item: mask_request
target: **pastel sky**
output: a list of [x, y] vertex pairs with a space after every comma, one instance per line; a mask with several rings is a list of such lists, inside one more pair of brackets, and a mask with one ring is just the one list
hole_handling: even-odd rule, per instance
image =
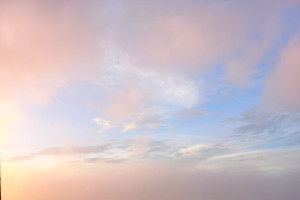
[[0, 0], [0, 152], [2, 163], [2, 180], [3, 200], [29, 199], [34, 200], [62, 199], [79, 200], [184, 200], [300, 200], [300, 0], [150, 0], [26, 0]]

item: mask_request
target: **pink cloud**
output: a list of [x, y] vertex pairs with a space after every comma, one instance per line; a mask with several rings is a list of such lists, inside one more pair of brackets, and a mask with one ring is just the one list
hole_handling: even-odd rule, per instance
[[[54, 2], [45, 0], [41, 1], [32, 0], [24, 2], [14, 1], [1, 1], [0, 14], [0, 33], [1, 37], [0, 50], [0, 77], [1, 81], [0, 92], [8, 98], [13, 98], [28, 97], [40, 103], [47, 101], [52, 94], [67, 81], [80, 73], [78, 66], [84, 61], [90, 60], [95, 55], [97, 47], [96, 42], [98, 35], [101, 31], [98, 24], [93, 17], [89, 15], [90, 4], [83, 4], [78, 1], [71, 2], [67, 1]], [[87, 66], [84, 70], [88, 70]]]
[[[122, 22], [127, 25], [121, 26], [119, 33], [120, 44], [125, 51], [130, 53], [139, 66], [155, 68], [157, 70], [171, 72], [178, 72], [188, 74], [198, 73], [211, 67], [215, 64], [224, 63], [226, 74], [226, 78], [242, 86], [249, 84], [249, 77], [255, 72], [254, 67], [263, 57], [265, 52], [269, 46], [279, 35], [281, 26], [279, 18], [280, 9], [287, 6], [291, 6], [292, 2], [285, 2], [284, 4], [279, 2], [273, 4], [262, 2], [253, 1], [245, 3], [213, 2], [202, 1], [182, 4], [178, 2], [169, 2], [167, 1], [163, 3], [153, 2], [137, 2], [127, 5], [127, 13]], [[257, 33], [261, 34], [261, 39], [254, 39]]]
[[278, 64], [275, 69], [268, 74], [266, 78], [266, 83], [264, 95], [264, 103], [269, 106], [291, 110], [300, 110], [300, 53], [300, 32], [298, 32], [290, 41], [286, 48], [282, 51], [279, 59]]
[[90, 3], [81, 3], [81, 1], [69, 1], [31, 0], [27, 1], [7, 0], [0, 1], [0, 107], [7, 109], [4, 111], [0, 111], [0, 119], [6, 119], [1, 121], [1, 127], [5, 127], [0, 132], [1, 136], [8, 132], [12, 132], [11, 128], [16, 127], [25, 114], [21, 108], [23, 102], [42, 105], [47, 103], [55, 93], [59, 89], [68, 81], [72, 79], [81, 78], [87, 74], [91, 74], [93, 63], [98, 52], [97, 40], [103, 33], [101, 20], [98, 19], [90, 13], [92, 6]]
[[137, 87], [135, 83], [127, 82], [120, 88], [110, 90], [108, 95], [104, 98], [100, 107], [100, 111], [105, 119], [113, 120], [115, 123], [119, 124], [125, 121], [130, 120], [135, 117], [135, 116], [140, 110], [144, 108], [147, 101], [146, 98], [148, 96], [147, 92], [143, 91]]

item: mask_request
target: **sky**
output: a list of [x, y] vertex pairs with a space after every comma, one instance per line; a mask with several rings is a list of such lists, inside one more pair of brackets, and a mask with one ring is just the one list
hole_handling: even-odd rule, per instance
[[163, 1], [155, 0], [85, 0], [0, 0], [0, 153], [2, 165], [2, 199], [7, 200], [29, 199], [34, 200], [62, 199], [79, 200], [85, 199], [126, 200], [287, 200], [300, 200], [300, 166], [300, 0], [167, 0]]

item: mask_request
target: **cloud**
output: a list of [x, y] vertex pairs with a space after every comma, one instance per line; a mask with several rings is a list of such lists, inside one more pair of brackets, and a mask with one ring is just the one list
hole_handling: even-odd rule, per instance
[[299, 148], [277, 148], [272, 149], [247, 150], [234, 153], [225, 154], [221, 155], [217, 155], [210, 158], [210, 162], [216, 165], [231, 166], [239, 167], [237, 166], [249, 167], [261, 170], [262, 171], [270, 171], [268, 172], [277, 171], [285, 171], [294, 170], [298, 168], [299, 162], [296, 158], [299, 153]]
[[144, 108], [146, 102], [147, 92], [142, 91], [144, 90], [139, 89], [135, 83], [124, 83], [126, 84], [119, 87], [121, 88], [111, 88], [104, 100], [100, 102], [101, 111], [105, 117], [117, 122], [118, 123], [122, 122], [124, 120], [129, 120], [133, 118], [140, 110]]
[[280, 145], [290, 145], [299, 138], [300, 128], [298, 123], [299, 119], [299, 114], [291, 112], [279, 112], [275, 110], [269, 110], [262, 107], [253, 107], [243, 112], [239, 118], [231, 118], [229, 123], [235, 122], [237, 125], [233, 132], [231, 136], [232, 139], [236, 139], [240, 142], [251, 146], [262, 145], [275, 144]]
[[[98, 49], [96, 42], [102, 31], [98, 25], [100, 21], [95, 18], [89, 13], [92, 5], [88, 3], [83, 4], [78, 1], [69, 2], [65, 1], [59, 3], [47, 0], [37, 1], [33, 0], [28, 2], [8, 1], [1, 1], [1, 21], [0, 66], [0, 76], [2, 83], [0, 88], [1, 94], [12, 98], [16, 97], [18, 98], [27, 97], [39, 102], [44, 102], [60, 87], [67, 81], [72, 78], [79, 76], [82, 69], [82, 62], [85, 61], [91, 64], [93, 56], [97, 53]], [[83, 70], [88, 70], [88, 67]]]
[[187, 199], [192, 200], [203, 199], [226, 200], [237, 200], [241, 199], [248, 200], [280, 200], [285, 199], [294, 200], [298, 200], [300, 194], [298, 188], [300, 177], [299, 170], [294, 170], [289, 172], [273, 173], [264, 173], [251, 169], [227, 168], [215, 171], [199, 170], [192, 168], [185, 168], [180, 166], [158, 165], [129, 165], [117, 164], [81, 165], [77, 163], [63, 164], [42, 167], [11, 164], [3, 165], [3, 179], [6, 180], [3, 184], [3, 194], [6, 199], [16, 200], [25, 196], [33, 200], [67, 199], [79, 200], [80, 199], [86, 199], [95, 200], [99, 198], [117, 200], [127, 200], [132, 199], [147, 200], [151, 199], [164, 200], [178, 200]]
[[150, 139], [148, 135], [139, 135], [134, 138], [123, 142], [117, 141], [111, 141], [106, 143], [94, 145], [87, 145], [59, 146], [42, 149], [25, 154], [21, 153], [13, 155], [2, 155], [3, 162], [8, 163], [33, 164], [41, 166], [47, 163], [58, 163], [62, 162], [73, 163], [85, 163], [98, 165], [100, 163], [104, 164], [111, 163], [115, 163], [133, 165], [161, 165], [182, 166], [190, 168], [196, 168], [200, 170], [219, 170], [226, 167], [243, 168], [251, 168], [262, 171], [285, 171], [298, 169], [299, 163], [299, 147], [260, 148], [258, 149], [252, 144], [245, 145], [242, 143], [237, 144], [232, 140], [223, 141], [223, 143], [198, 143], [194, 142], [190, 144], [181, 141], [159, 140]]
[[[47, 157], [45, 158], [54, 157], [59, 157], [63, 156], [67, 158], [76, 156], [75, 157], [80, 160], [79, 156], [86, 156], [87, 160], [89, 158], [88, 155], [97, 155], [101, 153], [103, 153], [107, 150], [108, 150], [114, 147], [112, 145], [108, 143], [109, 144], [99, 145], [91, 145], [73, 146], [69, 146], [53, 147], [47, 148], [30, 153], [23, 155], [19, 154], [19, 155], [10, 156], [8, 155], [4, 155], [2, 156], [7, 158], [6, 159], [2, 159], [7, 161], [8, 162], [22, 162], [38, 160], [40, 158], [42, 158]], [[104, 156], [100, 157], [104, 160]]]
[[249, 84], [250, 76], [256, 72], [255, 65], [261, 61], [273, 42], [277, 40], [282, 32], [281, 15], [284, 9], [292, 8], [296, 1], [278, 1], [275, 3], [256, 1], [241, 2], [231, 1], [191, 1], [187, 2], [175, 1], [166, 1], [162, 2], [154, 1], [134, 1], [125, 3], [121, 21], [123, 25], [114, 28], [118, 31], [115, 37], [120, 45], [123, 51], [128, 52], [132, 57], [134, 62], [141, 68], [151, 68], [162, 72], [175, 74], [178, 73], [187, 75], [191, 77], [195, 74], [198, 74], [220, 63], [224, 66], [225, 72], [225, 78], [241, 86]]
[[100, 126], [100, 129], [98, 129], [98, 132], [101, 133], [108, 130], [113, 128], [113, 126], [110, 121], [101, 119], [102, 118], [94, 118], [93, 120], [96, 124]]
[[[184, 156], [195, 155], [199, 155], [199, 153], [211, 151], [211, 150], [220, 152], [220, 148], [219, 145], [215, 144], [196, 144], [198, 145], [189, 146], [185, 148], [179, 150], [178, 153]], [[221, 148], [222, 151], [226, 150], [222, 148]]]
[[287, 110], [291, 111], [292, 110], [300, 111], [300, 93], [299, 95], [300, 87], [300, 81], [299, 77], [300, 71], [300, 59], [299, 55], [300, 49], [300, 34], [299, 32], [289, 41], [288, 45], [284, 48], [280, 54], [279, 60], [276, 68], [269, 73], [266, 78], [266, 83], [263, 100], [264, 100], [265, 106], [272, 107], [276, 109]]
[[131, 123], [127, 124], [126, 124], [122, 130], [123, 132], [132, 130], [136, 128], [137, 126], [138, 125], [134, 122]]
[[24, 105], [43, 105], [47, 104], [55, 93], [71, 79], [84, 79], [88, 77], [90, 73], [95, 72], [94, 65], [95, 57], [99, 56], [99, 50], [97, 42], [103, 35], [102, 23], [99, 17], [92, 13], [93, 3], [82, 3], [79, 1], [68, 1], [32, 0], [24, 2], [13, 0], [4, 0], [0, 2], [0, 78], [1, 82], [0, 87], [0, 102], [1, 106], [11, 110], [0, 113], [0, 119], [4, 118], [7, 120], [1, 120], [1, 132], [12, 133], [15, 128], [25, 116]]
[[[191, 109], [196, 105], [203, 101], [201, 91], [201, 83], [197, 84], [195, 81], [191, 80], [184, 76], [179, 75], [163, 74], [153, 69], [141, 69], [135, 66], [126, 56], [126, 55], [117, 48], [110, 51], [108, 51], [104, 58], [104, 73], [100, 80], [95, 82], [95, 84], [99, 85], [103, 91], [104, 94], [102, 99], [94, 106], [99, 112], [99, 116], [110, 121], [118, 127], [122, 127], [122, 130], [126, 131], [133, 128], [127, 128], [131, 125], [133, 127], [135, 123], [134, 129], [145, 124], [148, 127], [155, 127], [165, 125], [165, 121], [169, 118], [179, 109]], [[115, 63], [110, 62], [112, 57], [118, 57], [119, 61]]]
[[196, 81], [180, 74], [162, 73], [155, 69], [150, 68], [142, 69], [135, 65], [130, 58], [128, 58], [127, 54], [119, 49], [111, 51], [112, 56], [109, 54], [105, 56], [104, 60], [110, 60], [110, 57], [117, 57], [119, 61], [116, 63], [106, 61], [103, 77], [101, 79], [98, 84], [106, 90], [104, 91], [117, 91], [121, 89], [127, 89], [133, 92], [140, 91], [150, 100], [148, 101], [164, 102], [190, 108], [203, 101], [202, 95], [203, 90], [201, 80]]

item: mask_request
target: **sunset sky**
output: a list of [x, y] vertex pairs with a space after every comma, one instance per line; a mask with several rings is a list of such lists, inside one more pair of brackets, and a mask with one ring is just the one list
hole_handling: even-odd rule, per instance
[[48, 200], [52, 199], [75, 200], [300, 200], [300, 0], [91, 0], [0, 0], [0, 154], [2, 162], [2, 188], [4, 200]]

